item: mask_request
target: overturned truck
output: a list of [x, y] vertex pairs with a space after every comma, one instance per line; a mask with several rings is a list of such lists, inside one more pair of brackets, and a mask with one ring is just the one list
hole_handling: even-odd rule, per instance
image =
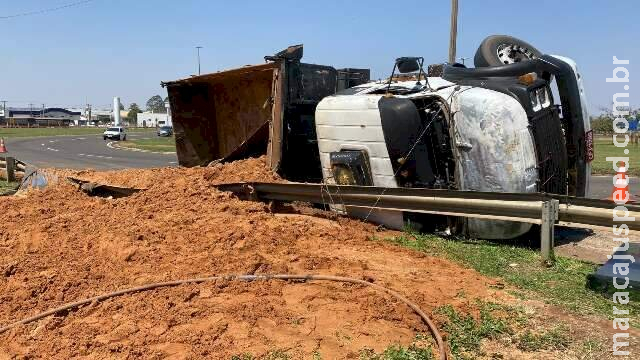
[[[484, 40], [474, 58], [475, 69], [456, 64], [430, 66], [428, 75], [423, 70], [423, 58], [409, 57], [397, 58], [389, 80], [371, 82], [368, 69], [337, 69], [327, 66], [302, 63], [302, 46], [295, 46], [265, 58], [266, 63], [164, 83], [168, 90], [180, 166], [204, 166], [213, 161], [229, 161], [266, 154], [269, 166], [289, 181], [387, 187], [410, 187], [501, 192], [543, 192], [583, 197], [588, 195], [593, 148], [583, 84], [575, 62], [565, 57], [544, 55], [527, 43], [509, 36], [491, 36]], [[409, 221], [426, 229], [446, 228], [480, 238], [505, 239], [519, 236], [530, 230], [531, 224], [456, 218], [386, 211], [368, 211], [334, 207], [394, 228], [402, 228]], [[554, 101], [556, 92], [561, 102]]]

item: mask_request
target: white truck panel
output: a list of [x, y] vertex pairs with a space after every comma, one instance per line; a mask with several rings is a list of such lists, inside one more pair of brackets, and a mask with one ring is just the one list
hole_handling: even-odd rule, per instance
[[[535, 192], [537, 179], [536, 158], [533, 138], [528, 128], [528, 119], [525, 111], [518, 101], [507, 95], [486, 89], [472, 88], [452, 96], [451, 106], [453, 114], [454, 140], [458, 158], [459, 184], [461, 190], [496, 192]], [[531, 228], [531, 224], [468, 219], [468, 230], [472, 236], [488, 239], [509, 239], [523, 234]]]
[[331, 140], [321, 139], [318, 135], [318, 144], [320, 153], [329, 153], [333, 151], [337, 148], [352, 149], [361, 149], [358, 147], [362, 147], [366, 148], [370, 158], [384, 158], [388, 159], [388, 151], [385, 143], [377, 142], [370, 142], [366, 143], [360, 142], [349, 142], [338, 140]]
[[[345, 150], [362, 150], [366, 152], [369, 158], [372, 175], [373, 185], [383, 187], [397, 187], [381, 125], [380, 115], [377, 105], [380, 96], [334, 96], [323, 99], [318, 105], [316, 111], [316, 127], [323, 177], [326, 183], [335, 184], [330, 163], [330, 153]], [[404, 225], [402, 212], [393, 211], [371, 210], [357, 207], [346, 207], [346, 210], [351, 216], [365, 218], [376, 223], [381, 223], [391, 228], [402, 229]], [[331, 205], [334, 210], [342, 212], [345, 207], [339, 204], [339, 199], [331, 199], [335, 202]]]
[[[447, 102], [453, 115], [451, 122], [454, 154], [457, 158], [458, 179], [460, 190], [504, 192], [535, 192], [537, 176], [534, 142], [528, 127], [528, 118], [521, 104], [509, 96], [492, 90], [462, 86], [449, 86], [430, 92], [409, 95], [408, 98], [438, 95]], [[397, 187], [382, 128], [379, 110], [377, 105], [381, 95], [337, 95], [321, 100], [316, 111], [316, 129], [324, 179], [328, 183], [334, 183], [330, 163], [330, 153], [345, 150], [365, 150], [369, 156], [374, 186]], [[532, 225], [510, 222], [469, 219], [466, 227], [471, 236], [489, 239], [506, 239], [516, 237], [528, 231]], [[375, 211], [370, 214], [368, 209], [348, 208], [348, 212], [353, 216], [366, 217], [375, 222], [383, 223], [389, 227], [400, 229], [404, 226], [402, 212]], [[343, 206], [334, 206], [334, 210], [344, 210]]]

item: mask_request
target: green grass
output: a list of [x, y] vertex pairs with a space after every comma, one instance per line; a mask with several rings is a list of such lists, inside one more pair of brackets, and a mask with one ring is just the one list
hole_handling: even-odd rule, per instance
[[510, 334], [513, 332], [505, 320], [494, 316], [492, 312], [495, 308], [495, 304], [480, 303], [480, 319], [476, 320], [470, 314], [460, 314], [450, 305], [446, 305], [437, 309], [435, 314], [444, 315], [447, 319], [443, 329], [447, 335], [447, 341], [453, 355], [457, 358], [464, 358], [466, 353], [479, 353], [482, 339], [495, 339], [502, 334]]
[[119, 146], [124, 147], [159, 152], [176, 152], [175, 139], [172, 137], [154, 137], [156, 138], [142, 139], [134, 139], [122, 142], [119, 143]]
[[543, 350], [560, 350], [567, 349], [571, 342], [568, 333], [567, 326], [559, 325], [551, 329], [545, 330], [539, 332], [535, 332], [531, 330], [528, 330], [520, 336], [516, 346], [521, 350], [529, 352], [537, 352]]
[[9, 182], [9, 183], [5, 180], [0, 179], [0, 196], [5, 195], [11, 193], [16, 189], [18, 188], [19, 184], [18, 182]]
[[[0, 137], [9, 138], [38, 137], [61, 136], [67, 136], [65, 135], [74, 136], [91, 135], [102, 134], [105, 130], [105, 128], [90, 127], [63, 127], [59, 128], [0, 128]], [[128, 132], [135, 132], [144, 131], [144, 129], [128, 129]]]
[[[606, 161], [606, 157], [629, 157], [630, 160], [629, 175], [640, 176], [640, 146], [632, 145], [630, 142], [626, 148], [619, 148], [614, 145], [611, 137], [599, 137], [594, 140], [594, 148], [595, 158], [592, 164], [592, 173], [600, 175], [615, 175], [616, 172], [613, 170], [612, 163]], [[628, 156], [622, 152], [626, 149], [630, 150]], [[622, 141], [622, 136], [618, 138]]]
[[378, 354], [373, 349], [364, 349], [360, 352], [359, 359], [362, 360], [429, 360], [434, 359], [433, 351], [430, 346], [422, 344], [428, 339], [431, 337], [427, 335], [418, 334], [411, 345], [404, 347], [400, 345], [394, 344], [386, 348], [382, 353]]
[[[591, 314], [611, 318], [613, 304], [611, 297], [591, 289], [586, 286], [589, 275], [593, 274], [599, 266], [595, 264], [557, 256], [554, 265], [547, 266], [543, 263], [539, 250], [516, 246], [507, 242], [497, 243], [482, 241], [458, 239], [445, 239], [431, 235], [406, 234], [402, 236], [385, 240], [410, 248], [436, 256], [443, 256], [474, 269], [487, 276], [500, 278], [506, 283], [515, 287], [515, 295], [523, 299], [534, 298], [560, 307], [573, 313], [583, 315]], [[637, 294], [631, 293], [632, 299], [626, 307], [633, 313], [640, 313], [640, 303], [635, 298]], [[639, 319], [632, 319], [632, 327], [640, 327]]]
[[[359, 359], [362, 360], [430, 360], [434, 359], [432, 348], [428, 345], [423, 345], [431, 336], [418, 334], [415, 338], [413, 343], [409, 346], [405, 347], [395, 344], [391, 345], [386, 349], [382, 353], [378, 354], [371, 349], [364, 349], [360, 352]], [[292, 358], [287, 351], [280, 349], [269, 351], [265, 357], [260, 357], [269, 360], [287, 360]], [[235, 355], [230, 358], [233, 360], [252, 360], [258, 358], [248, 352], [243, 354]], [[323, 360], [322, 355], [319, 350], [315, 350], [311, 355], [311, 359], [316, 360]], [[340, 332], [336, 330], [336, 335]]]
[[[551, 328], [546, 328], [540, 325], [531, 330], [530, 320], [533, 315], [526, 315], [524, 309], [517, 307], [480, 301], [476, 301], [479, 308], [479, 317], [475, 318], [469, 314], [461, 314], [450, 305], [446, 305], [436, 309], [435, 314], [443, 319], [443, 330], [453, 358], [458, 359], [473, 359], [481, 355], [488, 355], [483, 352], [481, 347], [483, 340], [492, 340], [509, 347], [515, 345], [519, 349], [526, 352], [537, 352], [543, 350], [566, 350], [572, 345], [568, 327], [561, 325], [557, 325]], [[577, 345], [585, 347], [584, 342]]]

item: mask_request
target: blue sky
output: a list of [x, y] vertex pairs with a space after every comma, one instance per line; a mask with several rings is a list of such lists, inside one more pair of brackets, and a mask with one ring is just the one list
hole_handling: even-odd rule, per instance
[[[427, 63], [443, 62], [447, 58], [450, 0], [406, 0], [402, 2], [380, 1], [315, 1], [115, 0], [96, 0], [78, 6], [44, 14], [0, 20], [0, 100], [8, 100], [10, 106], [26, 106], [30, 103], [51, 106], [78, 106], [87, 102], [106, 107], [117, 94], [127, 106], [132, 102], [143, 104], [154, 94], [166, 95], [159, 82], [184, 77], [196, 72], [195, 45], [203, 46], [201, 53], [203, 73], [263, 62], [262, 57], [293, 44], [303, 43], [306, 47], [303, 61], [340, 67], [370, 67], [375, 78], [388, 76], [396, 57], [417, 55], [425, 57]], [[629, 60], [631, 104], [638, 106], [634, 77], [640, 57], [640, 48], [637, 44], [640, 33], [640, 2], [633, 0], [608, 1], [570, 0], [503, 1], [495, 0], [460, 0], [458, 56], [472, 57], [483, 38], [491, 34], [507, 34], [522, 38], [546, 53], [565, 55], [577, 60], [585, 79], [592, 109], [610, 105], [612, 94], [623, 89], [604, 82], [613, 71], [612, 56]], [[0, 17], [68, 4], [75, 0], [0, 0]]]

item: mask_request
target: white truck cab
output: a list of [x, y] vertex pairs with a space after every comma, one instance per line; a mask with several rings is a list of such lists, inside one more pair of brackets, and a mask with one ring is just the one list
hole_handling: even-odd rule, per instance
[[[470, 69], [445, 65], [442, 77], [420, 77], [423, 72], [419, 58], [398, 58], [394, 70], [410, 59], [420, 65], [417, 78], [409, 81], [394, 80], [393, 75], [389, 80], [360, 85], [321, 100], [316, 109], [315, 121], [323, 178], [326, 183], [344, 185], [370, 185], [387, 188], [406, 187], [476, 191], [522, 193], [545, 192], [578, 196], [589, 195], [590, 167], [586, 144], [590, 131], [583, 88], [573, 60], [545, 55], [543, 59], [502, 66]], [[354, 208], [334, 207], [353, 216], [362, 217], [398, 229], [404, 228], [409, 220], [428, 227], [438, 224], [450, 228], [452, 219], [430, 215], [426, 220], [415, 214]], [[488, 239], [506, 239], [518, 237], [530, 230], [531, 224], [502, 221], [467, 219], [461, 221], [465, 233], [472, 237]], [[553, 98], [548, 74], [536, 75], [547, 70], [552, 71], [557, 80], [563, 104], [563, 118]], [[550, 68], [542, 70], [536, 67], [548, 63]]]

